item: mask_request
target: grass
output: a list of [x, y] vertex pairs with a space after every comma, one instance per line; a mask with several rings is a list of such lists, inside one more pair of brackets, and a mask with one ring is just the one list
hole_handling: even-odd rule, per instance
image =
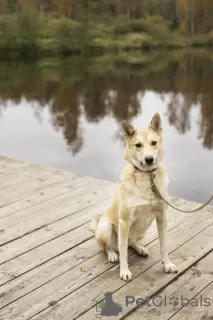
[[42, 57], [46, 57], [63, 55], [64, 56], [76, 53], [117, 53], [123, 57], [122, 53], [131, 51], [154, 50], [158, 49], [162, 50], [192, 47], [213, 46], [213, 33], [201, 35], [197, 35], [193, 37], [185, 37], [176, 31], [172, 30], [170, 24], [166, 21], [159, 17], [148, 17], [144, 19], [134, 20], [129, 20], [120, 18], [108, 21], [94, 20], [87, 20], [79, 22], [64, 18], [45, 18], [41, 19], [35, 11], [29, 13], [24, 12], [17, 14], [0, 15], [0, 56], [10, 56], [33, 57], [37, 56]]

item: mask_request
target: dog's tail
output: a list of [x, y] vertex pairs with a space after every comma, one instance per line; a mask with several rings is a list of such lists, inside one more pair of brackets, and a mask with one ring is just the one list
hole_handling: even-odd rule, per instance
[[101, 216], [97, 216], [96, 218], [92, 220], [89, 226], [89, 230], [95, 233], [97, 228], [98, 224], [99, 221]]

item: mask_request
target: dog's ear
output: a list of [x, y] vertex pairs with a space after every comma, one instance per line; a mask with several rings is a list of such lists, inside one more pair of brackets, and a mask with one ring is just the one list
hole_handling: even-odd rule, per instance
[[149, 126], [149, 129], [151, 129], [155, 131], [157, 133], [161, 135], [162, 133], [162, 124], [160, 116], [157, 112], [153, 117]]
[[126, 121], [124, 121], [126, 120], [122, 121], [122, 129], [125, 139], [128, 140], [133, 136], [136, 130], [135, 130], [133, 126]]

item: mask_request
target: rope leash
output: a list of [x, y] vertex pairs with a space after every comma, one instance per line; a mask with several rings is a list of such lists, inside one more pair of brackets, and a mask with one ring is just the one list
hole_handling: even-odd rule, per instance
[[154, 179], [156, 175], [154, 172], [150, 172], [150, 178], [151, 188], [154, 193], [163, 201], [169, 206], [174, 209], [180, 212], [187, 213], [192, 213], [197, 212], [204, 208], [212, 201], [213, 197], [212, 195], [211, 197], [207, 202], [200, 206], [192, 210], [184, 210], [177, 208], [168, 202], [161, 194], [154, 182]]

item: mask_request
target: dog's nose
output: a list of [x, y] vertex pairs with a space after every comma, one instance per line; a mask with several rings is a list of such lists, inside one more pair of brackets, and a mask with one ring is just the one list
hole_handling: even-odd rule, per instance
[[154, 159], [153, 158], [152, 156], [147, 156], [149, 157], [145, 157], [145, 160], [146, 164], [150, 165], [153, 164]]

